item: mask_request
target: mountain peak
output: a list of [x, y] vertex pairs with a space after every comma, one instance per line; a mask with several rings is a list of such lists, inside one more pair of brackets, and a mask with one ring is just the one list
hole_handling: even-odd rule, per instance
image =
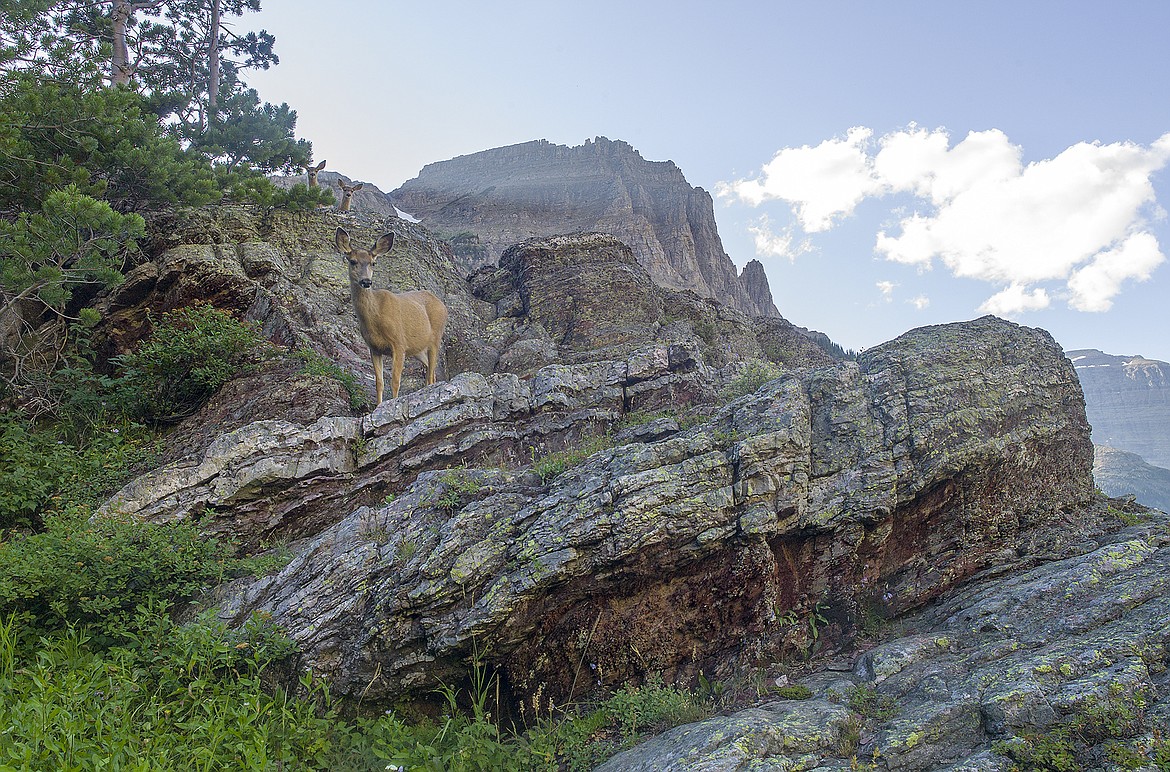
[[543, 139], [487, 150], [427, 165], [417, 176], [390, 194], [396, 206], [417, 216], [432, 230], [447, 237], [472, 233], [484, 247], [464, 269], [497, 261], [506, 248], [531, 238], [590, 231], [609, 233], [628, 245], [655, 282], [670, 289], [687, 290], [718, 300], [750, 316], [778, 316], [761, 265], [741, 276], [722, 245], [715, 222], [710, 193], [690, 185], [673, 161], [646, 161], [630, 143], [599, 136], [576, 147], [558, 145]]

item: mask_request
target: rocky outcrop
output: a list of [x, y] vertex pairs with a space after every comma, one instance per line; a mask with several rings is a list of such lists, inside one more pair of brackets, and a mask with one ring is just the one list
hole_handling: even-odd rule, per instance
[[1150, 464], [1170, 469], [1170, 364], [1137, 356], [1115, 356], [1091, 349], [1066, 352], [1077, 370], [1085, 396], [1087, 413], [1092, 426], [1094, 442], [1137, 454]]
[[[350, 207], [350, 212], [385, 218], [399, 218], [398, 214], [386, 193], [372, 183], [354, 179], [335, 171], [324, 170], [318, 173], [319, 186], [333, 193], [335, 210], [340, 204], [344, 195], [339, 182], [352, 185], [360, 182], [363, 188], [355, 192]], [[297, 184], [306, 184], [306, 174], [286, 176], [276, 176], [269, 178], [279, 187], [287, 189]]]
[[[754, 393], [693, 413], [699, 424], [687, 426], [678, 407], [712, 390], [712, 370], [682, 346], [650, 346], [622, 360], [546, 366], [525, 381], [512, 374], [465, 374], [386, 403], [367, 418], [324, 418], [307, 427], [275, 421], [256, 422], [219, 439], [201, 457], [145, 476], [114, 497], [111, 507], [157, 521], [206, 512], [204, 524], [221, 532], [292, 537], [293, 562], [275, 575], [234, 585], [222, 598], [221, 613], [234, 623], [263, 610], [299, 641], [306, 666], [329, 677], [333, 693], [387, 702], [462, 676], [473, 649], [501, 673], [506, 689], [519, 698], [539, 690], [561, 704], [656, 672], [669, 680], [726, 674], [737, 664], [847, 644], [862, 618], [889, 618], [919, 607], [983, 570], [999, 571], [1077, 548], [1086, 535], [1062, 526], [1070, 517], [1091, 534], [1094, 521], [1076, 512], [1091, 497], [1091, 448], [1076, 376], [1048, 334], [987, 317], [971, 322], [916, 330], [864, 354], [858, 362], [789, 370]], [[826, 620], [815, 639], [800, 620], [815, 612]], [[556, 449], [579, 450], [580, 464], [557, 463]], [[640, 405], [673, 408], [673, 413], [630, 415]]]
[[[103, 320], [96, 342], [107, 357], [128, 351], [149, 332], [152, 316], [194, 303], [209, 303], [255, 323], [272, 343], [291, 351], [308, 350], [358, 376], [372, 396], [372, 368], [351, 307], [345, 264], [333, 245], [336, 228], [344, 226], [356, 243], [370, 244], [386, 230], [396, 234], [394, 251], [377, 262], [375, 284], [397, 290], [428, 288], [442, 298], [451, 312], [441, 354], [440, 377], [460, 372], [513, 372], [526, 377], [545, 364], [627, 356], [633, 349], [653, 342], [685, 345], [715, 367], [743, 359], [769, 359], [795, 367], [835, 362], [841, 351], [823, 335], [795, 327], [780, 317], [750, 319], [712, 300], [657, 287], [623, 244], [606, 235], [582, 234], [539, 240], [519, 248], [501, 267], [486, 268], [469, 281], [459, 273], [452, 249], [419, 224], [358, 212], [345, 215], [327, 210], [297, 214], [240, 207], [219, 207], [156, 215], [150, 224], [152, 258], [130, 271], [125, 281], [98, 301]], [[235, 404], [232, 427], [273, 414], [258, 408]], [[425, 368], [409, 359], [404, 375], [404, 389], [414, 389], [424, 381]], [[300, 378], [296, 372], [277, 369], [263, 382], [269, 391], [281, 380]], [[275, 391], [296, 404], [316, 403], [311, 394], [295, 396], [286, 384]], [[308, 422], [335, 412], [323, 407], [313, 416], [302, 410], [298, 420]], [[201, 421], [211, 427], [217, 422], [205, 416]], [[304, 390], [319, 388], [302, 379]]]
[[[858, 657], [846, 672], [823, 671], [801, 680], [812, 692], [810, 700], [767, 700], [760, 706], [677, 728], [608, 760], [597, 772], [635, 772], [672, 769], [723, 772], [746, 769], [1006, 770], [1019, 768], [1070, 769], [1114, 768], [1108, 760], [1129, 757], [1130, 768], [1159, 769], [1165, 764], [1165, 749], [1154, 751], [1170, 720], [1170, 533], [1170, 521], [1163, 515], [1130, 511], [1128, 518], [1142, 522], [1103, 538], [1084, 533], [1086, 554], [1041, 564], [1023, 572], [977, 580], [923, 612], [877, 632], [887, 639]], [[1032, 746], [1042, 749], [1035, 765], [1014, 766], [1010, 754]], [[1057, 743], [1061, 726], [1079, 722], [1080, 731], [1064, 734], [1065, 746]], [[1081, 529], [1085, 522], [1068, 522], [1068, 528]]]
[[669, 289], [693, 291], [701, 296], [715, 298], [746, 315], [778, 315], [760, 265], [749, 266], [741, 277], [724, 250], [715, 224], [711, 195], [689, 185], [675, 163], [646, 161], [629, 144], [600, 137], [581, 146], [565, 147], [542, 140], [485, 151], [425, 166], [417, 176], [389, 194], [395, 205], [419, 218], [435, 232], [467, 242], [470, 233], [483, 251], [468, 251], [470, 269], [499, 258], [511, 245], [531, 238], [586, 231], [609, 233], [628, 245], [654, 281]]
[[778, 316], [778, 313], [770, 313], [769, 309], [776, 309], [765, 270], [763, 264], [758, 260], [753, 259], [746, 263], [740, 277], [741, 281], [748, 296], [756, 309], [761, 310], [761, 315], [772, 316]]
[[1134, 496], [1139, 503], [1170, 513], [1170, 470], [1148, 464], [1138, 455], [1102, 445], [1094, 445], [1094, 478], [1099, 488], [1109, 496]]
[[817, 366], [835, 363], [840, 349], [822, 335], [796, 327], [779, 316], [749, 318], [714, 301], [691, 293], [670, 291], [658, 286], [635, 258], [630, 248], [609, 234], [583, 233], [527, 240], [506, 250], [497, 265], [481, 267], [470, 279], [474, 297], [494, 305], [497, 317], [490, 327], [491, 347], [500, 351], [496, 371], [525, 373], [537, 365], [625, 357], [630, 351], [650, 341], [679, 342], [701, 353], [704, 360], [715, 365], [750, 359], [765, 359], [791, 366]]

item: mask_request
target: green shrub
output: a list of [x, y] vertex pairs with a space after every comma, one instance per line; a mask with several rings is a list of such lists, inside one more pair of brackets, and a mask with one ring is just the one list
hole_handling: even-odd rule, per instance
[[[0, 723], [6, 730], [0, 745], [0, 769], [53, 769], [200, 770], [211, 769], [341, 769], [332, 759], [350, 757], [361, 749], [329, 703], [322, 685], [306, 675], [298, 686], [306, 698], [295, 699], [283, 688], [266, 686], [263, 676], [272, 664], [292, 651], [286, 636], [257, 620], [234, 632], [210, 623], [176, 627], [159, 608], [143, 612], [142, 636], [124, 647], [105, 651], [96, 650], [85, 633], [75, 628], [42, 640], [37, 655], [24, 658], [15, 646], [16, 620], [0, 620]], [[349, 769], [372, 768], [371, 764], [353, 764]]]
[[548, 482], [578, 464], [591, 455], [600, 451], [613, 447], [613, 439], [611, 435], [605, 434], [581, 441], [580, 445], [540, 456], [533, 455], [533, 469], [540, 477], [543, 482]]
[[737, 373], [720, 392], [720, 397], [726, 402], [753, 393], [765, 384], [782, 376], [785, 371], [782, 367], [766, 360], [753, 359], [742, 363]]
[[623, 687], [592, 710], [579, 715], [570, 715], [558, 721], [549, 720], [541, 723], [524, 738], [533, 755], [543, 754], [555, 758], [561, 766], [575, 772], [585, 772], [594, 768], [619, 751], [632, 746], [650, 734], [683, 724], [701, 720], [711, 716], [711, 706], [692, 692], [665, 686], [659, 679], [652, 679], [643, 685]]
[[23, 212], [11, 222], [0, 217], [0, 310], [7, 310], [8, 304], [17, 297], [36, 297], [52, 308], [63, 309], [77, 286], [87, 284], [110, 286], [123, 281], [121, 271], [128, 255], [138, 249], [137, 241], [144, 236], [145, 222], [138, 214], [118, 214], [108, 203], [83, 194], [72, 184], [63, 189], [49, 192], [44, 199], [39, 212]]
[[652, 679], [641, 686], [627, 686], [618, 691], [604, 703], [605, 712], [619, 728], [621, 736], [626, 743], [632, 744], [644, 734], [699, 720], [708, 716], [709, 712], [688, 692], [665, 686], [658, 680]]
[[791, 684], [776, 689], [774, 693], [778, 698], [786, 700], [805, 700], [810, 698], [814, 695], [811, 689], [801, 684]]
[[302, 362], [301, 371], [307, 374], [331, 378], [338, 381], [344, 388], [349, 398], [350, 406], [355, 410], [362, 410], [369, 407], [370, 400], [362, 386], [353, 372], [343, 368], [325, 357], [310, 349], [304, 348], [296, 350], [294, 357]]
[[309, 188], [305, 183], [298, 183], [286, 190], [277, 186], [268, 178], [247, 170], [243, 171], [230, 171], [221, 167], [216, 169], [219, 182], [229, 200], [292, 211], [312, 211], [322, 206], [332, 205], [336, 199], [330, 189], [322, 187]]
[[77, 510], [47, 518], [45, 532], [12, 536], [0, 544], [0, 619], [14, 614], [22, 616], [33, 631], [47, 635], [72, 625], [86, 628], [104, 644], [119, 642], [134, 634], [139, 605], [184, 600], [223, 578], [228, 554], [217, 540], [205, 538], [191, 523], [153, 524], [117, 517], [88, 520], [88, 510]]
[[858, 684], [848, 689], [846, 693], [847, 705], [853, 710], [867, 718], [882, 721], [889, 719], [897, 714], [897, 703], [893, 697], [879, 694], [873, 686], [866, 684]]
[[22, 74], [9, 79], [6, 71], [5, 87], [0, 93], [0, 164], [4, 169], [5, 184], [0, 187], [0, 207], [22, 208], [30, 201], [44, 201], [54, 192], [72, 184], [80, 194], [107, 201], [118, 213], [161, 208], [172, 204], [203, 205], [221, 198], [210, 165], [196, 153], [182, 147], [147, 109], [142, 97], [128, 88], [94, 88]]
[[95, 505], [124, 484], [135, 469], [145, 464], [153, 455], [154, 443], [143, 427], [124, 422], [92, 427], [83, 441], [74, 436], [68, 425], [34, 421], [21, 412], [0, 413], [0, 529], [16, 527], [39, 527], [45, 513]]
[[1122, 769], [1152, 768], [1170, 771], [1170, 746], [1154, 727], [1152, 742], [1133, 739], [1149, 728], [1145, 713], [1148, 698], [1140, 691], [1129, 694], [1121, 684], [1112, 684], [1109, 697], [1092, 697], [1080, 703], [1068, 719], [1042, 733], [1027, 733], [1020, 737], [994, 743], [992, 750], [1015, 761], [1014, 769], [1071, 772], [1096, 765], [1095, 761], [1101, 753]]
[[163, 314], [151, 334], [135, 352], [118, 357], [115, 362], [123, 371], [121, 387], [130, 413], [157, 422], [175, 421], [193, 413], [225, 383], [240, 373], [254, 356], [264, 340], [254, 325], [236, 320], [229, 314], [204, 303]]

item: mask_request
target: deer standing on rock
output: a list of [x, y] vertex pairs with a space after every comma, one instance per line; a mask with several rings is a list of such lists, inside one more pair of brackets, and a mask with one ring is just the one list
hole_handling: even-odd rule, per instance
[[388, 290], [372, 288], [373, 270], [377, 258], [391, 250], [394, 240], [394, 233], [384, 233], [370, 250], [352, 247], [349, 235], [343, 228], [338, 228], [335, 235], [336, 249], [348, 258], [351, 295], [362, 337], [369, 347], [375, 376], [377, 405], [384, 401], [383, 356], [388, 354], [392, 357], [391, 398], [398, 396], [405, 357], [410, 355], [427, 365], [427, 385], [435, 383], [439, 350], [448, 315], [447, 309], [441, 300], [429, 291], [423, 290], [395, 293]]
[[354, 185], [347, 185], [344, 181], [338, 180], [338, 184], [343, 192], [343, 196], [339, 206], [339, 211], [349, 212], [354, 193], [360, 190], [364, 187], [364, 183], [358, 183]]
[[307, 186], [311, 188], [315, 188], [319, 187], [318, 175], [321, 170], [323, 170], [327, 162], [323, 161], [315, 166], [302, 166], [307, 175]]

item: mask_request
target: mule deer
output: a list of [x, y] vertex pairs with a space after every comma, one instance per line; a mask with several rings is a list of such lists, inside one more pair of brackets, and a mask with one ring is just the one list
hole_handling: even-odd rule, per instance
[[348, 258], [351, 295], [362, 337], [369, 347], [375, 376], [377, 405], [383, 401], [384, 388], [382, 356], [388, 354], [392, 357], [391, 398], [398, 396], [405, 357], [410, 355], [427, 365], [427, 385], [435, 383], [439, 349], [448, 315], [447, 309], [441, 300], [429, 291], [423, 290], [395, 293], [388, 290], [372, 288], [373, 270], [377, 258], [391, 250], [394, 240], [394, 233], [384, 233], [369, 250], [351, 247], [349, 234], [342, 228], [338, 228], [335, 235], [336, 249]]
[[308, 187], [313, 188], [319, 187], [318, 175], [321, 170], [323, 170], [327, 162], [323, 161], [315, 166], [301, 166], [306, 171], [308, 180]]
[[338, 180], [338, 184], [343, 192], [343, 196], [339, 206], [339, 211], [349, 212], [354, 193], [360, 190], [364, 187], [364, 183], [358, 183], [354, 185], [347, 185], [344, 181]]

